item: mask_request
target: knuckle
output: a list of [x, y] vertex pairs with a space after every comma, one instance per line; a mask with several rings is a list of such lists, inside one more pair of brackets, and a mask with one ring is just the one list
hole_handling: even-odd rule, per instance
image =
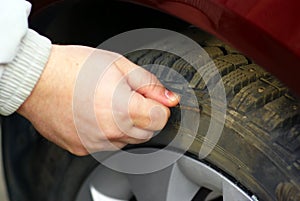
[[151, 125], [152, 120], [151, 120], [150, 116], [145, 114], [146, 115], [140, 116], [138, 117], [140, 118], [134, 118], [132, 121], [133, 126], [136, 126], [137, 127], [146, 129], [147, 128]]
[[121, 132], [110, 132], [106, 133], [107, 140], [111, 140], [112, 141], [121, 139], [125, 137], [126, 136], [125, 133]]
[[141, 127], [146, 129], [147, 128], [151, 125], [152, 121], [150, 117], [148, 115], [146, 118], [145, 116], [141, 124]]
[[156, 130], [161, 130], [166, 124], [168, 120], [170, 113], [169, 109], [163, 106], [156, 106], [152, 108], [151, 113], [152, 126], [153, 126], [158, 129]]
[[122, 68], [120, 67], [127, 65], [125, 66], [132, 65], [133, 65], [133, 63], [125, 57], [122, 55], [118, 53], [114, 53], [115, 55], [115, 57], [119, 58], [113, 62], [115, 63], [112, 63], [118, 68]]
[[154, 91], [157, 87], [159, 84], [159, 83], [155, 75], [151, 73], [149, 75], [149, 83], [148, 81], [149, 86], [149, 90]]

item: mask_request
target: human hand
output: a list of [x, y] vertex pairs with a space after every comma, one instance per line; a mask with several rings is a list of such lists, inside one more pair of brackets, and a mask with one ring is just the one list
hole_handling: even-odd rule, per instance
[[[92, 152], [108, 150], [115, 150], [123, 147], [127, 144], [135, 144], [144, 142], [148, 140], [152, 137], [154, 131], [162, 129], [165, 125], [170, 114], [169, 108], [178, 104], [179, 100], [178, 96], [167, 90], [161, 84], [154, 75], [139, 67], [118, 54], [106, 51], [80, 46], [61, 46], [53, 45], [52, 51], [48, 62], [37, 84], [28, 98], [19, 109], [18, 112], [29, 120], [40, 133], [49, 140], [76, 155], [86, 155]], [[74, 89], [76, 85], [77, 78], [83, 66], [88, 65], [86, 61], [92, 54], [99, 62], [91, 68], [99, 68], [102, 72], [94, 92], [93, 96], [86, 96], [74, 97]], [[86, 112], [85, 106], [92, 104], [94, 109], [93, 114]], [[114, 61], [110, 66], [101, 64], [106, 63], [110, 61]], [[81, 107], [73, 107], [75, 97], [76, 105]], [[92, 121], [94, 114], [96, 118], [96, 123]], [[74, 108], [77, 114], [74, 117]]]

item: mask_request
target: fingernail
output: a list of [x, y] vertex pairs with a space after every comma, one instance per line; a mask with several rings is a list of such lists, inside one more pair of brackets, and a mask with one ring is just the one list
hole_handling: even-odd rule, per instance
[[176, 94], [166, 89], [165, 91], [165, 95], [168, 99], [172, 101], [172, 102], [179, 101], [180, 98], [179, 95]]

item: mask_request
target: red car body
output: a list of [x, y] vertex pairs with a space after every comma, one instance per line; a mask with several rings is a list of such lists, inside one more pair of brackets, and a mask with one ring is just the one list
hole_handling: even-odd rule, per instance
[[[215, 35], [221, 39], [229, 43], [237, 49], [244, 53], [277, 77], [299, 95], [300, 91], [299, 77], [300, 73], [300, 14], [299, 10], [300, 6], [300, 1], [296, 0], [202, 0], [129, 0], [130, 2], [144, 5], [173, 15], [203, 29]], [[58, 0], [32, 0], [34, 7], [34, 11], [38, 11], [50, 3]]]

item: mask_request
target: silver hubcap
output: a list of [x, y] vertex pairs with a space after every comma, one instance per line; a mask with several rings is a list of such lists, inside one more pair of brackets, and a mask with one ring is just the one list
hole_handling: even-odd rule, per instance
[[[117, 172], [101, 165], [100, 165], [91, 173], [82, 186], [78, 194], [76, 201], [129, 201], [133, 200], [144, 201], [216, 201], [224, 200], [222, 201], [255, 201], [257, 200], [255, 196], [250, 196], [223, 175], [205, 164], [186, 156], [182, 156], [176, 163], [169, 167], [159, 171], [152, 173], [140, 175], [128, 174]], [[169, 152], [173, 154], [175, 152]]]

